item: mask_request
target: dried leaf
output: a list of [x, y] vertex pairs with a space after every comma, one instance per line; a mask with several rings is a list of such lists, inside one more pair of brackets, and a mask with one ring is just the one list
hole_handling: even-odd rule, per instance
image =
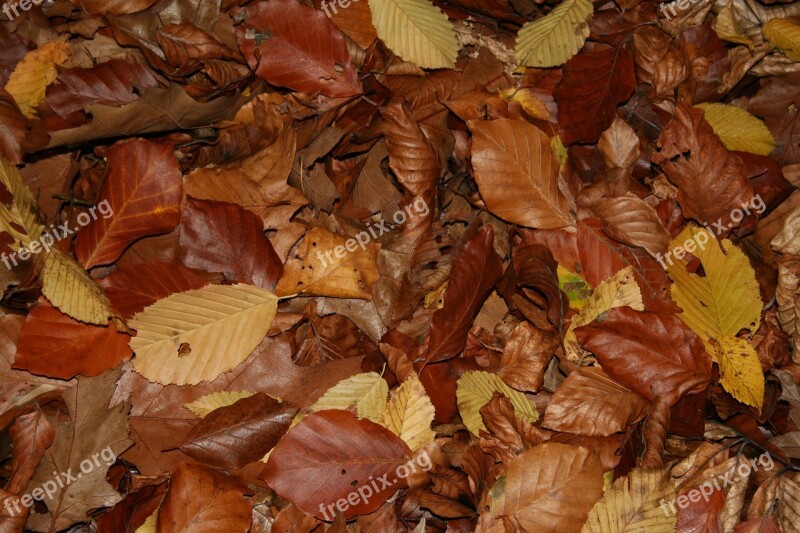
[[423, 386], [416, 374], [411, 374], [393, 393], [382, 415], [381, 423], [390, 430], [404, 440], [411, 450], [415, 452], [434, 441], [435, 433], [430, 428], [435, 416], [434, 407]]
[[580, 50], [589, 34], [589, 27], [593, 12], [593, 5], [587, 0], [564, 0], [544, 17], [528, 22], [520, 29], [516, 43], [516, 62], [527, 67], [554, 67], [565, 63]]
[[458, 380], [456, 395], [458, 402], [458, 409], [464, 424], [474, 435], [478, 436], [481, 430], [487, 431], [480, 414], [480, 409], [490, 401], [495, 392], [501, 393], [509, 399], [514, 407], [515, 415], [530, 422], [535, 422], [538, 418], [538, 413], [534, 405], [521, 393], [512, 389], [507, 385], [495, 374], [483, 371], [467, 371]]

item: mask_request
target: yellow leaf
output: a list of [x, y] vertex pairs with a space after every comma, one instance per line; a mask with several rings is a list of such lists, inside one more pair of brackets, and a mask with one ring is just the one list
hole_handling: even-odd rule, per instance
[[254, 392], [244, 391], [222, 391], [205, 395], [190, 403], [184, 404], [185, 407], [198, 417], [203, 418], [211, 412], [221, 407], [229, 406], [244, 398], [254, 395]]
[[516, 60], [519, 64], [530, 67], [552, 67], [562, 65], [578, 52], [583, 45], [590, 32], [590, 23], [593, 12], [593, 4], [588, 0], [565, 0], [544, 17], [527, 23], [520, 29], [516, 43]]
[[[364, 244], [363, 249], [354, 238], [348, 238], [334, 233], [323, 227], [317, 226], [310, 229], [293, 257], [286, 262], [283, 275], [276, 287], [276, 294], [283, 296], [299, 293], [342, 298], [357, 298], [369, 300], [372, 298], [371, 287], [379, 277], [377, 266], [377, 255], [381, 245], [370, 243]], [[365, 234], [369, 239], [369, 233], [362, 232], [362, 241]]]
[[367, 0], [373, 17], [372, 21], [378, 36], [392, 52], [404, 60], [412, 62], [420, 67], [432, 69], [454, 67], [458, 52], [458, 44], [453, 27], [448, 18], [441, 10], [428, 0]]
[[136, 314], [128, 323], [139, 332], [129, 343], [135, 354], [134, 369], [150, 381], [165, 384], [196, 384], [202, 381], [210, 381], [244, 361], [264, 338], [276, 314], [278, 298], [274, 294], [254, 286], [240, 284], [231, 286], [209, 285], [200, 289], [170, 295]]
[[135, 533], [157, 533], [158, 509], [157, 509], [149, 516], [148, 516], [144, 523], [135, 530]]
[[490, 401], [494, 392], [500, 392], [509, 399], [514, 408], [516, 416], [534, 423], [538, 418], [538, 413], [532, 403], [521, 393], [511, 388], [503, 382], [501, 378], [495, 374], [483, 371], [467, 371], [458, 380], [456, 393], [459, 411], [464, 424], [474, 435], [479, 436], [480, 430], [486, 430], [485, 426], [479, 411], [484, 406]]
[[517, 103], [528, 116], [541, 120], [549, 120], [550, 114], [546, 106], [536, 95], [533, 89], [529, 88], [516, 89], [515, 87], [511, 87], [499, 91], [500, 96], [507, 101]]
[[431, 307], [435, 307], [435, 309], [441, 309], [443, 306], [443, 299], [444, 293], [447, 287], [448, 282], [446, 281], [435, 290], [431, 291], [425, 295], [424, 302], [424, 307], [429, 310]]
[[720, 39], [727, 41], [746, 45], [752, 50], [755, 44], [751, 38], [746, 35], [737, 16], [737, 12], [733, 3], [729, 3], [720, 9], [713, 26], [714, 31]]
[[622, 532], [657, 533], [674, 533], [677, 525], [677, 518], [675, 514], [663, 511], [659, 501], [671, 502], [676, 496], [675, 489], [671, 482], [668, 469], [635, 468], [627, 476], [617, 479], [613, 484], [595, 504], [589, 513], [588, 518], [582, 529], [582, 533], [618, 533]]
[[720, 382], [724, 389], [730, 393], [734, 398], [745, 404], [761, 409], [763, 404], [765, 385], [764, 376], [757, 353], [748, 340], [726, 335], [717, 338], [716, 355], [720, 370]]
[[695, 106], [704, 111], [706, 121], [710, 124], [716, 135], [720, 138], [727, 149], [742, 151], [763, 155], [769, 154], [775, 147], [775, 140], [769, 130], [763, 122], [743, 109], [729, 104], [713, 103], [704, 103]]
[[[684, 310], [679, 317], [708, 344], [709, 339], [717, 339], [725, 335], [734, 336], [743, 328], [755, 332], [760, 325], [761, 303], [759, 287], [754, 272], [745, 254], [727, 238], [718, 243], [710, 231], [690, 224], [672, 242], [670, 249], [675, 250], [688, 241], [695, 243], [692, 254], [700, 260], [705, 276], [687, 272], [685, 260], [676, 258], [674, 254], [668, 258], [668, 272], [674, 283], [671, 290], [672, 299]], [[713, 349], [708, 349], [709, 354], [715, 353]]]
[[379, 421], [386, 406], [388, 391], [388, 386], [385, 380], [376, 372], [370, 372], [355, 375], [341, 381], [331, 388], [309, 408], [313, 412], [328, 409], [346, 410], [351, 406], [355, 406], [358, 419], [366, 418], [375, 422]]
[[382, 416], [382, 424], [405, 441], [412, 451], [416, 451], [434, 440], [435, 434], [430, 428], [434, 420], [435, 410], [433, 405], [417, 375], [412, 373], [393, 393]]
[[[36, 255], [34, 265], [41, 282], [43, 295], [59, 310], [77, 320], [92, 324], [101, 325], [108, 323], [108, 317], [114, 317], [118, 330], [127, 331], [123, 321], [117, 317], [111, 309], [110, 302], [101, 288], [73, 258], [56, 248], [48, 249], [40, 246], [41, 255]], [[16, 167], [0, 155], [0, 181], [12, 195], [11, 206], [0, 205], [0, 231], [10, 234], [14, 241], [10, 247], [17, 249], [28, 246], [43, 235], [45, 227], [39, 220], [37, 203], [33, 195], [24, 183], [21, 175]]]
[[583, 308], [587, 300], [592, 293], [592, 287], [579, 275], [574, 273], [559, 265], [557, 271], [559, 282], [559, 288], [568, 295], [570, 306], [573, 309], [579, 310]]
[[28, 118], [36, 117], [35, 107], [44, 100], [47, 86], [55, 80], [58, 74], [55, 66], [61, 64], [69, 57], [70, 47], [66, 42], [54, 41], [45, 44], [29, 52], [25, 56], [17, 65], [9, 78], [5, 88], [12, 96], [18, 105], [22, 113]]
[[778, 49], [787, 57], [793, 61], [800, 61], [800, 24], [789, 19], [781, 18], [774, 18], [766, 23], [762, 28], [762, 32], [769, 44]]
[[577, 362], [583, 357], [580, 346], [574, 332], [576, 328], [589, 324], [604, 312], [616, 307], [628, 306], [636, 310], [644, 310], [644, 305], [641, 291], [633, 275], [633, 268], [629, 266], [618, 272], [609, 279], [600, 283], [578, 314], [573, 317], [564, 339], [564, 349], [568, 358]]

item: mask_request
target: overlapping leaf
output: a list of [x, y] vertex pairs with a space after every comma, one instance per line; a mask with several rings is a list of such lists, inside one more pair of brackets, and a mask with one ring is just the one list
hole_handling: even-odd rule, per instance
[[516, 40], [516, 59], [519, 64], [530, 67], [555, 67], [567, 62], [583, 45], [590, 32], [589, 25], [593, 11], [593, 5], [587, 0], [565, 0], [542, 18], [527, 23], [521, 28]]

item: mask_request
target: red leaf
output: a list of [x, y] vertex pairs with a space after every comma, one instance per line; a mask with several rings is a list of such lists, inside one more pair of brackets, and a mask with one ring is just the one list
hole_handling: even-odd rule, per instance
[[628, 307], [622, 307], [609, 310], [604, 318], [574, 330], [579, 341], [585, 348], [595, 353], [605, 372], [614, 379], [648, 400], [653, 401], [660, 395], [672, 406], [684, 395], [699, 392], [706, 388], [711, 380], [711, 361], [705, 350], [702, 340], [677, 315], [636, 311]]
[[444, 295], [444, 306], [434, 313], [431, 325], [431, 332], [425, 359], [429, 362], [443, 361], [460, 353], [466, 344], [469, 328], [487, 296], [503, 272], [502, 261], [493, 248], [494, 232], [491, 226], [484, 226], [470, 240], [465, 243], [453, 262], [448, 285]]
[[198, 200], [188, 197], [183, 209], [180, 242], [182, 260], [187, 266], [211, 272], [222, 272], [229, 281], [246, 283], [259, 286], [272, 291], [283, 270], [283, 265], [264, 233], [263, 224], [258, 216], [235, 204]]
[[99, 283], [104, 289], [111, 302], [124, 318], [129, 318], [155, 302], [172, 294], [200, 288], [206, 285], [209, 281], [180, 264], [151, 260], [132, 267], [121, 269], [100, 280]]
[[558, 106], [558, 118], [563, 144], [570, 145], [579, 142], [593, 143], [597, 141], [601, 133], [610, 126], [616, 115], [617, 106], [629, 98], [636, 86], [633, 57], [625, 45], [614, 47], [588, 47], [568, 61], [564, 68], [564, 76], [555, 89], [553, 94]]
[[[365, 419], [357, 420], [354, 414], [348, 411], [328, 410], [310, 414], [291, 430], [271, 452], [269, 460], [260, 477], [274, 490], [306, 512], [330, 520], [337, 511], [331, 512], [325, 508], [347, 498], [352, 498], [343, 512], [346, 518], [368, 513], [378, 508], [399, 488], [406, 484], [402, 479], [398, 479], [396, 470], [412, 453], [404, 441], [382, 426]], [[360, 497], [357, 502], [353, 496], [360, 489], [366, 493], [366, 487], [372, 488], [372, 495]], [[376, 481], [384, 478], [390, 486]]]
[[23, 369], [33, 373], [57, 378], [68, 379], [77, 375], [96, 376], [130, 359], [132, 353], [128, 345], [130, 336], [117, 332], [112, 323], [103, 328], [79, 322], [69, 317], [50, 305], [45, 298], [41, 297], [38, 304], [28, 315], [22, 327], [13, 368]]
[[130, 243], [143, 236], [165, 233], [173, 229], [180, 221], [181, 175], [177, 161], [172, 152], [172, 146], [165, 143], [155, 143], [141, 139], [132, 139], [119, 142], [110, 148], [107, 154], [110, 171], [101, 191], [101, 203], [106, 200], [113, 214], [98, 216], [80, 231], [77, 238], [76, 252], [79, 259], [86, 268], [113, 263]]
[[322, 12], [301, 4], [296, 0], [268, 0], [247, 5], [245, 23], [237, 27], [236, 33], [239, 46], [251, 67], [258, 65], [256, 72], [258, 76], [273, 84], [308, 93], [319, 91], [323, 95], [333, 97], [353, 96], [361, 92], [356, 70], [350, 58], [344, 37], [339, 29]]

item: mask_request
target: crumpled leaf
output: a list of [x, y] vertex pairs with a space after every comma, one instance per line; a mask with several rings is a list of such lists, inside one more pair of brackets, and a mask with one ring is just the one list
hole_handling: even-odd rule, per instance
[[138, 334], [129, 342], [136, 355], [134, 369], [151, 381], [166, 384], [196, 384], [202, 381], [210, 381], [245, 360], [265, 336], [276, 313], [278, 297], [255, 286], [240, 284], [231, 286], [209, 285], [203, 288], [175, 294], [158, 301], [133, 317], [129, 322]]

